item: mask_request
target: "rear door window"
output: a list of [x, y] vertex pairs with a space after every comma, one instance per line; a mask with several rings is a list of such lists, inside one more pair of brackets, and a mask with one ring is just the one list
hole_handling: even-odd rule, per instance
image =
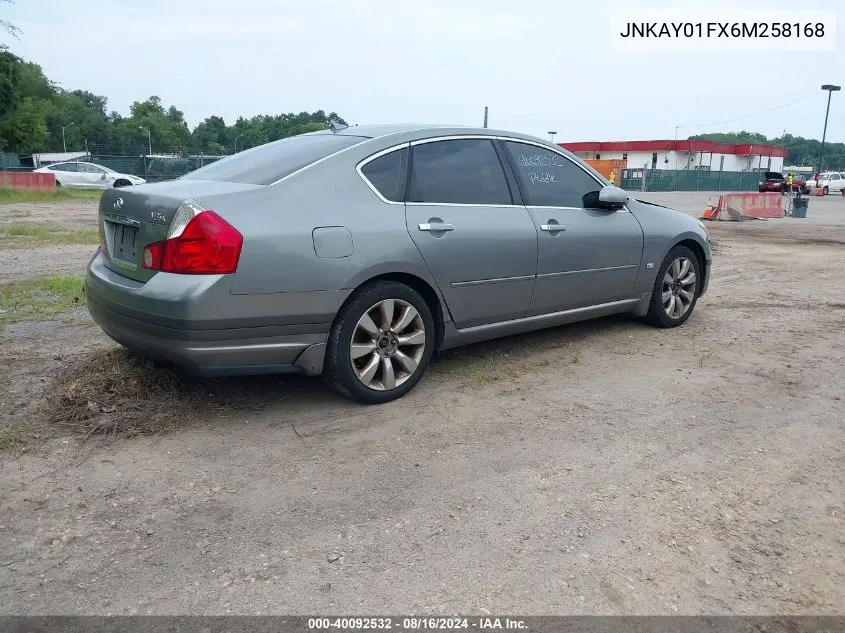
[[222, 181], [246, 184], [269, 185], [296, 171], [330, 155], [368, 140], [364, 137], [329, 134], [306, 134], [276, 141], [247, 150], [220, 160], [182, 176], [181, 179]]
[[512, 205], [513, 201], [501, 162], [490, 139], [461, 139], [428, 142], [413, 147], [412, 168], [413, 172], [408, 202], [496, 205]]

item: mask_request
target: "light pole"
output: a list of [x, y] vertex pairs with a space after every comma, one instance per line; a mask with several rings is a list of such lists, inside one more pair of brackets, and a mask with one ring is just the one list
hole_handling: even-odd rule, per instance
[[74, 125], [76, 124], [72, 122], [72, 123], [62, 127], [63, 150], [65, 154], [67, 152], [65, 136], [65, 129]]
[[139, 129], [144, 130], [146, 131], [148, 136], [149, 150], [149, 155], [152, 156], [151, 134], [150, 130], [147, 128], [143, 126], [139, 126], [138, 130]]
[[824, 147], [826, 136], [826, 131], [828, 120], [829, 111], [832, 92], [841, 90], [841, 86], [829, 84], [821, 85], [821, 89], [828, 91], [828, 97], [823, 134], [820, 151], [818, 172], [822, 174], [823, 164], [823, 159]]
[[238, 140], [242, 138], [243, 138], [244, 134], [240, 134], [236, 136], [234, 143], [234, 153], [237, 153], [237, 148]]
[[550, 142], [554, 143], [554, 136], [558, 133], [555, 131], [549, 131], [548, 133], [550, 136]]

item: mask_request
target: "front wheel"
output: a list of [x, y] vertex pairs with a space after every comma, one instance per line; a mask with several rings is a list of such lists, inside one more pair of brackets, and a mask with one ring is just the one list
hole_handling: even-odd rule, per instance
[[687, 246], [677, 245], [669, 252], [659, 270], [653, 290], [651, 302], [645, 320], [652, 325], [664, 328], [676, 327], [684, 323], [690, 316], [695, 306], [699, 294], [701, 265], [696, 255]]
[[404, 284], [388, 281], [378, 281], [362, 287], [340, 311], [330, 332], [323, 375], [326, 382], [337, 392], [366, 404], [379, 404], [395, 400], [410, 391], [422, 377], [431, 359], [435, 341], [435, 325], [431, 310], [419, 293]]
[[826, 187], [823, 187], [823, 195], [828, 195], [829, 191], [829, 190], [828, 186], [824, 186]]

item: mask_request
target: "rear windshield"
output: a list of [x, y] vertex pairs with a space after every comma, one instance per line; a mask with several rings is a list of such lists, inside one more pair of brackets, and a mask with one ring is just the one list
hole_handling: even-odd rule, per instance
[[368, 139], [362, 137], [327, 134], [309, 134], [287, 138], [247, 150], [215, 162], [182, 176], [181, 179], [207, 180], [259, 185], [268, 185], [314, 162], [341, 150], [360, 143]]

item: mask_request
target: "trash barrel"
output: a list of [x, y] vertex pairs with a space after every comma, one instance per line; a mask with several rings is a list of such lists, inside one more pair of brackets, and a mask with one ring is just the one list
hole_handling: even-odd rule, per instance
[[793, 201], [792, 217], [799, 218], [806, 218], [808, 206], [809, 198], [795, 198]]

